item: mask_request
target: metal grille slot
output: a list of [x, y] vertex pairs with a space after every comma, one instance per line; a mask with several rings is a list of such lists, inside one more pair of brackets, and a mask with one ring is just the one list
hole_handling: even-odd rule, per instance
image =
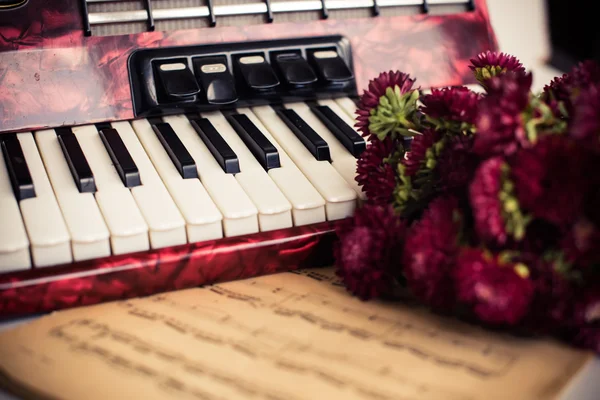
[[351, 18], [362, 18], [370, 16], [413, 15], [421, 13], [446, 14], [474, 10], [473, 0], [265, 0], [261, 1], [257, 0], [81, 0], [83, 4], [84, 22], [84, 29], [87, 35], [110, 35], [141, 32], [156, 29], [164, 31], [213, 26], [247, 25], [265, 23], [299, 21], [330, 18], [334, 19]]

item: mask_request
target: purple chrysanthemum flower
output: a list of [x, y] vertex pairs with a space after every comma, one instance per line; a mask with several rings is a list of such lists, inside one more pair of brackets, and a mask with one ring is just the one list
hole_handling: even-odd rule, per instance
[[503, 214], [503, 205], [500, 199], [503, 183], [502, 184], [503, 169], [504, 161], [500, 158], [492, 158], [482, 163], [477, 170], [471, 183], [469, 191], [471, 205], [475, 222], [475, 229], [482, 240], [489, 242], [501, 244], [505, 244], [508, 238], [508, 234], [505, 227], [506, 223]]
[[353, 217], [341, 223], [337, 231], [339, 239], [334, 248], [334, 252], [336, 260], [336, 272], [341, 278], [349, 291], [361, 299], [365, 300], [385, 294], [392, 290], [394, 279], [399, 276], [403, 245], [405, 234], [405, 225], [395, 213], [391, 206], [364, 205], [356, 211]]
[[586, 155], [582, 148], [575, 142], [564, 136], [549, 135], [541, 138], [536, 145], [530, 148], [521, 150], [510, 163], [510, 176], [515, 188], [515, 193], [520, 205], [537, 217], [543, 219], [559, 226], [564, 226], [573, 222], [582, 209], [587, 186], [586, 173]]
[[542, 99], [550, 105], [556, 115], [562, 115], [563, 113], [559, 105], [563, 104], [566, 114], [570, 117], [578, 106], [573, 104], [581, 92], [590, 86], [600, 84], [600, 65], [594, 61], [584, 61], [574, 66], [570, 72], [559, 77], [554, 78], [550, 83], [543, 88]]
[[581, 296], [576, 305], [574, 320], [574, 336], [573, 340], [575, 344], [594, 351], [600, 354], [600, 287], [596, 286], [588, 289]]
[[594, 150], [600, 151], [600, 85], [591, 85], [580, 90], [580, 94], [573, 101], [572, 119], [569, 129], [569, 134], [574, 138], [583, 142]]
[[385, 95], [388, 88], [394, 88], [397, 86], [402, 94], [409, 92], [413, 87], [415, 80], [410, 78], [410, 75], [397, 71], [382, 72], [378, 77], [370, 81], [368, 87], [360, 98], [358, 108], [356, 112], [357, 116], [357, 121], [355, 126], [362, 136], [367, 137], [371, 135], [369, 128], [369, 119], [371, 115], [371, 110], [375, 109], [379, 104], [381, 97]]
[[414, 176], [422, 168], [426, 166], [428, 155], [433, 147], [443, 136], [439, 131], [427, 130], [420, 135], [416, 135], [413, 139], [411, 145], [411, 150], [407, 153], [405, 158], [401, 161], [405, 167], [405, 175], [410, 176]]
[[421, 101], [423, 105], [420, 110], [426, 115], [427, 119], [443, 126], [442, 121], [450, 121], [470, 124], [474, 124], [477, 113], [477, 105], [481, 97], [481, 95], [474, 92], [465, 87], [450, 87], [452, 88], [433, 89], [431, 94], [422, 96]]
[[488, 95], [480, 101], [476, 122], [477, 132], [474, 147], [474, 151], [479, 154], [485, 156], [514, 153], [521, 146], [526, 145], [528, 141], [522, 113], [528, 105], [532, 80], [532, 74], [514, 74], [510, 73], [490, 79], [488, 83]]
[[529, 278], [529, 270], [526, 265], [509, 261], [504, 261], [502, 255], [492, 255], [484, 250], [476, 249], [468, 249], [460, 253], [457, 259], [457, 265], [454, 275], [458, 299], [466, 305], [470, 306], [479, 319], [488, 323], [514, 325], [518, 324], [528, 313], [535, 289], [533, 282]]
[[399, 151], [399, 144], [395, 141], [388, 137], [381, 141], [377, 139], [372, 140], [368, 145], [366, 149], [361, 155], [357, 162], [357, 174], [355, 179], [362, 188], [370, 204], [385, 205], [390, 203], [396, 184], [396, 179], [397, 171], [396, 164], [390, 161], [393, 157], [395, 153]]
[[466, 187], [472, 180], [479, 161], [477, 156], [473, 151], [474, 135], [468, 136], [461, 135], [450, 137], [439, 157], [438, 157], [436, 169], [439, 180], [440, 189], [449, 190]]
[[474, 72], [477, 79], [482, 85], [487, 86], [488, 80], [496, 76], [509, 72], [524, 73], [525, 69], [517, 58], [508, 54], [489, 51], [480, 53], [476, 58], [470, 60], [471, 62], [470, 69]]
[[592, 84], [600, 84], [600, 65], [596, 61], [590, 60], [586, 60], [575, 65], [572, 69], [569, 75], [571, 76], [572, 82], [572, 86], [576, 87], [583, 88]]
[[578, 265], [581, 269], [586, 270], [593, 265], [600, 265], [600, 228], [586, 218], [580, 218], [571, 226], [562, 239], [560, 244], [567, 259], [571, 262]]
[[430, 306], [437, 309], [451, 309], [456, 301], [453, 289], [451, 272], [455, 265], [455, 258], [458, 251], [459, 237], [462, 221], [462, 214], [458, 207], [458, 200], [452, 197], [434, 199], [423, 215], [408, 231], [402, 263], [408, 286], [416, 296]]
[[532, 278], [534, 282], [536, 291], [532, 304], [532, 308], [526, 324], [532, 331], [540, 333], [558, 332], [560, 328], [566, 326], [568, 322], [572, 317], [575, 293], [576, 288], [570, 280], [564, 265], [564, 261], [559, 254], [552, 257], [540, 257], [532, 253], [530, 263]]

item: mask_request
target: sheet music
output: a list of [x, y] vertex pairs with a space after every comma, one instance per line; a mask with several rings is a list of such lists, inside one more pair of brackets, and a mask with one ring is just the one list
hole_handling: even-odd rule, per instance
[[435, 316], [415, 306], [378, 302], [363, 302], [347, 294], [330, 268], [286, 273], [59, 312], [0, 334], [0, 365], [4, 382], [36, 396], [63, 399], [183, 399], [216, 400], [254, 399], [259, 400], [340, 399], [394, 400], [413, 399], [469, 400], [474, 399], [549, 399], [557, 397], [572, 377], [592, 358], [590, 354], [571, 349], [549, 340], [519, 338], [488, 331], [450, 319]]

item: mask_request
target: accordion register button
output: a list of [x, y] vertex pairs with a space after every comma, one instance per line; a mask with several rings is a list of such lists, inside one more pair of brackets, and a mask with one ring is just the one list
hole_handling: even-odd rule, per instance
[[290, 85], [297, 86], [307, 85], [317, 81], [317, 76], [306, 60], [298, 53], [282, 53], [276, 55], [274, 59], [275, 64], [281, 73], [286, 83]]
[[279, 80], [270, 65], [262, 55], [245, 55], [234, 58], [237, 71], [241, 74], [246, 85], [250, 88], [256, 90], [265, 90], [273, 88], [280, 84]]
[[231, 174], [239, 173], [240, 170], [238, 158], [236, 154], [216, 130], [212, 124], [208, 119], [190, 115], [188, 117], [192, 126], [221, 167], [226, 173]]
[[224, 104], [229, 104], [237, 101], [238, 97], [235, 86], [234, 80], [227, 66], [227, 61], [225, 56], [216, 56], [212, 57], [205, 57], [195, 58], [193, 62], [195, 74], [208, 103], [217, 105]]
[[346, 63], [335, 50], [319, 50], [315, 51], [309, 52], [308, 57], [309, 61], [320, 76], [320, 78], [329, 83], [344, 82], [351, 80], [353, 75]]
[[159, 97], [164, 97], [170, 101], [179, 101], [193, 99], [193, 96], [200, 92], [200, 89], [193, 74], [188, 67], [186, 61], [173, 61], [171, 62], [163, 62], [155, 64], [155, 70], [157, 79], [159, 86]]

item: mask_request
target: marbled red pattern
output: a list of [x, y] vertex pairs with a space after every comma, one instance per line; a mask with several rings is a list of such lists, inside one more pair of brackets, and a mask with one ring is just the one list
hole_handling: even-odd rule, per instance
[[240, 279], [301, 268], [331, 265], [333, 261], [332, 249], [335, 238], [335, 223], [325, 223], [191, 244], [146, 252], [112, 257], [60, 266], [37, 269], [13, 273], [0, 274], [0, 319], [121, 299], [149, 295], [160, 292], [188, 288], [206, 284]]
[[130, 35], [99, 37], [84, 37], [78, 0], [30, 0], [27, 6], [0, 13], [0, 132], [29, 130], [66, 125], [74, 125], [104, 121], [132, 119], [133, 115], [126, 61], [133, 49], [168, 46], [341, 34], [350, 39], [352, 45], [358, 90], [362, 92], [369, 80], [383, 70], [401, 70], [419, 78], [418, 84], [424, 87], [473, 83], [474, 79], [469, 67], [469, 59], [483, 51], [496, 49], [497, 45], [489, 19], [485, 0], [475, 0], [476, 11], [448, 16], [402, 16], [267, 24], [238, 27], [221, 27], [165, 32], [156, 31]]
[[[480, 52], [498, 48], [484, 0], [475, 0], [476, 11], [448, 16], [386, 17], [268, 24], [239, 27], [222, 27], [166, 32], [159, 31], [108, 37], [84, 37], [78, 0], [30, 0], [26, 6], [0, 13], [0, 133], [109, 121], [132, 119], [133, 114], [127, 67], [127, 58], [135, 49], [255, 40], [281, 39], [328, 35], [344, 35], [351, 41], [358, 92], [366, 88], [369, 80], [384, 70], [401, 70], [419, 78], [417, 84], [425, 87], [475, 83], [468, 60]], [[334, 222], [180, 246], [172, 248], [20, 272], [0, 274], [0, 319], [139, 296], [306, 267], [314, 267], [333, 263]]]

